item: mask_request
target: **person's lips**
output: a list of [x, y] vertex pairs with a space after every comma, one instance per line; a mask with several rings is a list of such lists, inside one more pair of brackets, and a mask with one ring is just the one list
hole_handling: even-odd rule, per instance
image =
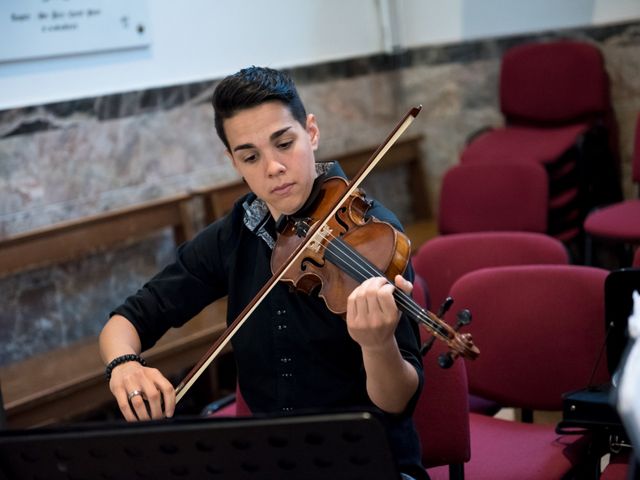
[[272, 189], [271, 193], [277, 195], [285, 195], [289, 193], [293, 187], [295, 183], [284, 183]]

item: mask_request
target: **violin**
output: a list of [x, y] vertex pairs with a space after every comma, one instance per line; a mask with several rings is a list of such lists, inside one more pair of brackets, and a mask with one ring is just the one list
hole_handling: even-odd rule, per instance
[[[387, 223], [365, 217], [369, 206], [359, 185], [413, 121], [421, 110], [421, 106], [412, 108], [392, 131], [354, 178], [348, 183], [342, 178], [334, 177], [316, 182], [311, 197], [298, 213], [278, 220], [279, 235], [271, 258], [272, 276], [175, 389], [177, 403], [222, 350], [279, 281], [291, 283], [300, 290], [309, 293], [317, 289], [331, 311], [338, 314], [344, 314], [348, 295], [365, 279], [380, 276], [392, 279], [406, 269], [410, 254], [410, 243], [407, 237]], [[469, 334], [461, 334], [457, 331], [470, 320], [470, 315], [463, 315], [454, 329], [437, 316], [417, 305], [410, 296], [395, 288], [394, 298], [399, 309], [424, 326], [436, 338], [446, 342], [450, 350], [438, 359], [443, 368], [449, 367], [458, 356], [475, 360], [480, 353]], [[424, 344], [422, 353], [429, 348], [431, 344]]]
[[[315, 292], [333, 313], [342, 315], [346, 313], [348, 296], [356, 287], [369, 278], [384, 277], [391, 283], [397, 274], [402, 274], [408, 266], [411, 250], [409, 239], [390, 224], [365, 215], [370, 206], [362, 190], [356, 190], [341, 206], [309, 243], [302, 255], [288, 265], [281, 280], [308, 294]], [[278, 236], [271, 259], [271, 267], [273, 272], [286, 262], [312, 225], [325, 216], [327, 208], [333, 205], [336, 198], [340, 198], [348, 185], [346, 180], [339, 176], [321, 180], [311, 200], [301, 211], [278, 222]], [[469, 323], [471, 314], [464, 310], [458, 315], [459, 322], [455, 327], [451, 327], [437, 316], [417, 304], [412, 297], [396, 287], [393, 294], [397, 307], [417, 323], [423, 325], [436, 338], [445, 342], [450, 350], [439, 356], [439, 363], [444, 368], [449, 367], [458, 356], [474, 359], [481, 353], [473, 343], [471, 335], [458, 333], [459, 328]], [[420, 350], [424, 355], [433, 342], [429, 342]], [[451, 306], [449, 301], [443, 308]]]

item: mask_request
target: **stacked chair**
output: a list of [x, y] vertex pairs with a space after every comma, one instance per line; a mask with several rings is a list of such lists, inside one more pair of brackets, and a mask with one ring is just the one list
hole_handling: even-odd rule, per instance
[[586, 236], [585, 255], [585, 263], [592, 264], [594, 257], [593, 252], [595, 242], [599, 245], [606, 244], [612, 244], [625, 247], [620, 259], [621, 267], [628, 266], [633, 255], [632, 250], [640, 245], [640, 113], [636, 121], [635, 137], [632, 166], [632, 181], [638, 185], [638, 193], [636, 198], [618, 202], [590, 212], [583, 223]]
[[547, 230], [548, 197], [548, 184], [546, 172], [542, 166], [536, 164], [514, 163], [508, 164], [476, 163], [457, 165], [449, 169], [443, 177], [440, 193], [438, 220], [438, 230], [440, 234], [496, 230], [508, 230], [538, 232], [543, 233]]
[[619, 164], [617, 152], [617, 129], [610, 102], [608, 78], [601, 53], [596, 46], [583, 42], [561, 40], [552, 42], [524, 44], [509, 49], [503, 57], [500, 74], [500, 108], [504, 118], [504, 127], [487, 130], [474, 136], [462, 152], [460, 162], [466, 164], [493, 163], [497, 175], [502, 174], [498, 164], [533, 163], [543, 167], [547, 173], [548, 185], [548, 221], [546, 232], [566, 242], [577, 240], [580, 236], [582, 223], [587, 212], [595, 206], [618, 201], [622, 198], [619, 177]]

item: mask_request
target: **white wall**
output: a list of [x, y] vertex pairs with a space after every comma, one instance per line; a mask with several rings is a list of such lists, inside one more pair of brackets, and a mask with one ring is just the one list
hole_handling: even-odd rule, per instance
[[152, 42], [150, 49], [125, 51], [7, 63], [0, 63], [0, 109], [144, 88], [169, 85], [214, 78], [230, 73], [250, 63], [278, 67], [309, 64], [322, 61], [370, 54], [380, 50], [380, 30], [375, 0], [314, 0], [310, 1], [284, 0], [271, 1], [255, 0], [231, 1], [191, 0], [176, 2], [172, 0], [149, 0], [148, 5]]
[[640, 18], [640, 0], [453, 0], [399, 0], [402, 43], [409, 47], [428, 44], [447, 43], [486, 37], [507, 35], [566, 28], [622, 22]]
[[[382, 52], [389, 42], [384, 12], [391, 8], [397, 15], [397, 43], [407, 47], [459, 41], [469, 39], [558, 28], [625, 21], [640, 17], [640, 0], [632, 0], [303, 0], [243, 0], [239, 1], [217, 0], [148, 0], [152, 45], [147, 49], [90, 54], [37, 60], [0, 63], [0, 109], [4, 109], [104, 94], [218, 78], [250, 64], [284, 67], [304, 65]], [[1, 36], [0, 41], [12, 41]]]

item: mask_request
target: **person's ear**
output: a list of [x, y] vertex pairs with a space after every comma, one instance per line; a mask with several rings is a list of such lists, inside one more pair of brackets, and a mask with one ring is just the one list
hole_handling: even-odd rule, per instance
[[306, 123], [306, 130], [309, 136], [310, 141], [312, 148], [314, 151], [318, 148], [319, 136], [319, 128], [316, 119], [315, 115], [308, 113]]

